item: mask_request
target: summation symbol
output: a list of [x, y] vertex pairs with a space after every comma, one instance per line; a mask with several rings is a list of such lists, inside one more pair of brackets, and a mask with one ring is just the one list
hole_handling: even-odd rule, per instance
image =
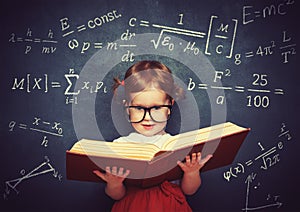
[[[250, 188], [252, 187], [251, 183], [252, 184], [257, 176], [258, 175], [254, 173], [250, 173], [252, 174], [248, 175], [245, 181], [246, 185], [247, 183], [246, 195], [245, 208], [244, 208], [241, 210], [248, 212], [246, 211], [251, 211], [264, 209], [273, 207], [277, 207], [278, 208], [282, 206], [282, 203], [278, 200], [280, 196], [278, 195], [273, 196], [273, 197], [274, 202], [270, 204], [261, 205], [259, 206], [255, 206], [249, 207], [250, 192]], [[272, 196], [269, 194], [268, 193], [267, 199], [269, 202], [272, 198]], [[260, 183], [257, 184], [257, 185], [252, 188], [257, 189], [260, 185]]]
[[62, 177], [62, 175], [57, 171], [55, 169], [50, 163], [48, 156], [46, 156], [44, 157], [45, 161], [33, 169], [28, 173], [26, 175], [26, 171], [23, 169], [20, 171], [21, 177], [11, 180], [6, 181], [5, 184], [5, 191], [2, 198], [7, 199], [12, 190], [13, 191], [17, 194], [21, 193], [20, 192], [17, 188], [19, 184], [26, 180], [42, 175], [49, 173], [52, 173], [53, 177], [58, 178], [59, 181], [61, 181]]
[[[59, 81], [50, 81], [48, 74], [44, 74], [44, 76], [40, 77], [34, 76], [33, 78], [32, 75], [28, 73], [25, 77], [20, 77], [22, 78], [15, 77], [12, 84], [12, 90], [22, 90], [28, 93], [35, 92], [39, 92], [48, 93], [51, 88], [58, 89], [62, 87], [61, 82]], [[65, 81], [67, 82], [67, 86], [65, 89], [64, 94], [66, 98], [65, 104], [78, 104], [77, 96], [81, 90], [87, 91], [90, 93], [95, 93], [100, 92], [107, 93], [107, 88], [102, 81], [97, 81], [92, 83], [91, 81], [84, 81], [81, 88], [75, 91], [73, 90], [75, 83], [79, 78], [79, 74], [75, 73], [74, 69], [71, 68], [68, 73], [64, 75]]]

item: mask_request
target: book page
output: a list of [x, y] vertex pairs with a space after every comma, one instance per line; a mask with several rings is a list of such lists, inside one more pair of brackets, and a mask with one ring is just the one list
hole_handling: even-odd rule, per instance
[[120, 158], [128, 158], [144, 160], [151, 160], [156, 153], [160, 150], [156, 145], [147, 143], [148, 144], [140, 143], [119, 143], [99, 141], [94, 140], [82, 139], [73, 146], [70, 151], [76, 153], [89, 155], [96, 156], [115, 157]]
[[241, 127], [229, 122], [226, 122], [226, 123], [200, 129], [184, 133], [174, 136], [170, 139], [164, 144], [162, 149], [165, 150], [175, 150], [184, 147], [192, 146], [196, 144], [207, 142], [207, 141], [219, 138], [245, 130], [247, 129], [242, 127]]

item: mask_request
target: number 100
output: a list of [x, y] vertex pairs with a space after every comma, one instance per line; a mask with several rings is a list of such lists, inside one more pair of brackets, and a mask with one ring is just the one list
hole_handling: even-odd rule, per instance
[[258, 108], [260, 107], [267, 108], [269, 105], [270, 101], [268, 96], [264, 96], [256, 95], [255, 97], [249, 96], [247, 96], [248, 102], [247, 106], [249, 107], [253, 107], [251, 106], [253, 105]]

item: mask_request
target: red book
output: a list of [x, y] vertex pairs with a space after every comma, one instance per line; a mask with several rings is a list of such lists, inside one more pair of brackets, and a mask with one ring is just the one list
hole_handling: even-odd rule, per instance
[[166, 180], [173, 180], [180, 179], [184, 173], [177, 164], [178, 160], [183, 161], [186, 155], [201, 151], [202, 157], [213, 153], [213, 157], [205, 164], [201, 171], [206, 171], [228, 165], [232, 163], [239, 149], [250, 129], [239, 126], [230, 122], [216, 125], [180, 134], [173, 136], [166, 141], [161, 148], [151, 143], [126, 143], [110, 142], [82, 139], [74, 144], [70, 150], [66, 152], [66, 161], [67, 179], [85, 181], [104, 182], [92, 172], [98, 170], [104, 171], [106, 166], [115, 166], [130, 170], [130, 174], [125, 180], [125, 184], [141, 187], [148, 187], [156, 185]]

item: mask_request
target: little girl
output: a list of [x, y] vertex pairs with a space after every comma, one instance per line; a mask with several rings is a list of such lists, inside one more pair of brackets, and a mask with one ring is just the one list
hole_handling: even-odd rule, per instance
[[[174, 101], [184, 97], [183, 89], [175, 85], [171, 72], [168, 67], [157, 61], [142, 61], [135, 64], [128, 69], [123, 80], [115, 79], [114, 91], [116, 96], [118, 90], [123, 86], [125, 94], [124, 106], [130, 123], [136, 132], [131, 133], [127, 136], [118, 138], [113, 142], [136, 142], [153, 143], [160, 146], [172, 135], [165, 132], [166, 125], [171, 113], [171, 109]], [[125, 170], [121, 167], [106, 167], [106, 174], [96, 170], [93, 172], [102, 179], [107, 182], [105, 190], [106, 194], [113, 199], [117, 200], [113, 206], [111, 211], [192, 211], [186, 200], [185, 195], [191, 195], [195, 193], [201, 185], [200, 170], [204, 165], [213, 155], [209, 155], [202, 159], [200, 152], [186, 156], [184, 163], [178, 160], [177, 164], [182, 170], [184, 174], [179, 183], [165, 181], [160, 185], [144, 189], [126, 186], [122, 183], [130, 173], [130, 170]]]

